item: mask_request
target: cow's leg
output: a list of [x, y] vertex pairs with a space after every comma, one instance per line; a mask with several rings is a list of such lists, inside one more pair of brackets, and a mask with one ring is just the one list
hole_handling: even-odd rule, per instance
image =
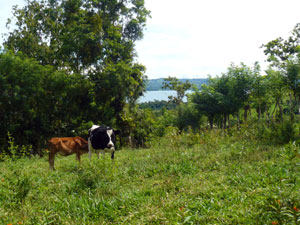
[[111, 155], [111, 159], [114, 159], [114, 150]]
[[105, 151], [101, 151], [101, 154], [104, 156], [101, 158], [105, 159]]
[[56, 152], [54, 152], [50, 151], [49, 154], [49, 161], [50, 169], [55, 170], [54, 165], [54, 160]]
[[92, 154], [92, 148], [90, 140], [90, 138], [88, 138], [88, 144], [89, 156], [89, 160], [91, 160]]
[[78, 161], [80, 165], [80, 153], [76, 153], [76, 158]]
[[92, 154], [92, 152], [89, 148], [89, 160], [91, 160]]

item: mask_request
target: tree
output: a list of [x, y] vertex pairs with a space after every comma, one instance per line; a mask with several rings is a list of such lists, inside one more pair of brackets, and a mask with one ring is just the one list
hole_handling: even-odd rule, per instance
[[91, 79], [95, 85], [94, 88], [94, 102], [96, 107], [95, 120], [104, 121], [108, 122], [111, 124], [116, 124], [120, 127], [123, 127], [122, 120], [122, 116], [126, 103], [130, 105], [130, 109], [134, 108], [134, 106], [137, 100], [142, 94], [145, 89], [145, 82], [146, 78], [142, 72], [146, 69], [141, 65], [136, 64], [131, 66], [124, 62], [113, 64], [108, 65], [103, 72], [96, 73], [91, 75]]
[[256, 74], [259, 70], [259, 65], [255, 64], [253, 69], [241, 63], [240, 67], [233, 64], [230, 65], [227, 72], [223, 74], [219, 77], [213, 78], [209, 78], [208, 85], [202, 85], [201, 91], [196, 93], [192, 95], [192, 101], [195, 105], [196, 109], [200, 112], [204, 113], [208, 117], [211, 128], [212, 127], [214, 118], [221, 115], [223, 116], [223, 127], [226, 128], [227, 126], [227, 121], [229, 121], [229, 115], [237, 114], [239, 121], [239, 110], [244, 107], [247, 103], [252, 89], [253, 78], [253, 74]]
[[195, 108], [193, 103], [189, 100], [188, 100], [187, 104], [182, 104], [179, 106], [182, 113], [180, 117], [178, 117], [176, 121], [176, 126], [180, 129], [178, 130], [183, 130], [188, 128], [192, 128], [194, 130], [198, 130], [200, 127], [202, 122], [202, 118], [203, 118], [202, 114], [198, 112]]
[[218, 115], [223, 115], [223, 124], [224, 130], [227, 126], [227, 123], [229, 115], [235, 112], [235, 109], [237, 106], [233, 100], [231, 82], [232, 84], [231, 77], [226, 74], [222, 74], [222, 76], [211, 79], [209, 83], [213, 89], [216, 93], [215, 96], [217, 99], [217, 109], [219, 110]]
[[201, 91], [197, 91], [191, 95], [191, 100], [194, 105], [195, 109], [197, 110], [199, 115], [203, 114], [207, 116], [211, 130], [213, 127], [213, 122], [216, 116], [221, 113], [222, 109], [219, 103], [219, 99], [222, 98], [221, 94], [215, 91], [213, 87], [209, 85], [202, 85]]
[[279, 110], [279, 118], [282, 122], [283, 118], [282, 100], [284, 95], [286, 91], [286, 86], [284, 82], [282, 74], [278, 71], [277, 71], [270, 69], [266, 71], [267, 73], [268, 84], [269, 92], [269, 98], [270, 96], [273, 100], [273, 104], [275, 101], [275, 105], [272, 112], [271, 113], [271, 119], [273, 119], [274, 112], [275, 112], [278, 106]]
[[[226, 75], [230, 77], [230, 84], [229, 90], [230, 88], [230, 94], [229, 94], [231, 98], [233, 103], [232, 109], [233, 113], [236, 113], [238, 118], [238, 124], [239, 122], [239, 110], [244, 107], [245, 113], [246, 115], [247, 113], [248, 108], [249, 110], [249, 102], [248, 102], [253, 86], [254, 77], [259, 75], [260, 70], [260, 66], [256, 61], [253, 68], [251, 68], [242, 63], [238, 66], [231, 64]], [[246, 116], [244, 117], [246, 120]]]
[[40, 148], [44, 143], [45, 139], [51, 136], [72, 135], [71, 131], [79, 126], [83, 120], [89, 119], [87, 115], [90, 110], [91, 96], [89, 92], [91, 85], [88, 80], [77, 74], [73, 74], [69, 75], [62, 71], [56, 71], [52, 66], [42, 66], [36, 61], [25, 56], [20, 53], [16, 55], [10, 52], [4, 52], [0, 54], [0, 145], [7, 148], [6, 136], [8, 131], [15, 139], [18, 145], [32, 145], [34, 154], [40, 153]]
[[[261, 46], [265, 48], [264, 52], [268, 57], [268, 61], [272, 63], [271, 66], [275, 67], [280, 73], [282, 77], [283, 75], [283, 80], [285, 84], [289, 89], [291, 91], [295, 101], [290, 101], [290, 108], [295, 108], [296, 105], [298, 105], [298, 111], [300, 111], [299, 100], [298, 94], [300, 91], [299, 83], [300, 75], [300, 68], [299, 64], [300, 52], [300, 22], [294, 28], [291, 35], [285, 40], [280, 37]], [[291, 120], [293, 117], [291, 114]]]
[[293, 108], [294, 109], [297, 104], [298, 106], [298, 112], [300, 112], [299, 98], [300, 92], [300, 56], [298, 56], [287, 60], [287, 63], [284, 72], [282, 72], [283, 78], [284, 83], [285, 83], [289, 90], [291, 90], [292, 94], [294, 98], [294, 104], [291, 102], [291, 108]]
[[[73, 72], [99, 71], [105, 68], [107, 64], [114, 62], [114, 63], [126, 60], [132, 60], [135, 55], [134, 50], [134, 42], [142, 38], [146, 19], [150, 12], [144, 8], [144, 0], [59, 0], [55, 1], [51, 0], [29, 0], [24, 8], [20, 9], [15, 6], [13, 10], [13, 16], [16, 21], [16, 27], [8, 36], [4, 43], [6, 47], [16, 52], [21, 51], [30, 57], [33, 57], [44, 65], [52, 65], [58, 68], [67, 68]], [[9, 26], [12, 20], [9, 20]]]
[[164, 80], [163, 85], [163, 89], [168, 89], [175, 90], [177, 94], [177, 96], [169, 96], [169, 101], [175, 103], [176, 105], [180, 105], [183, 101], [183, 99], [186, 95], [186, 91], [190, 89], [191, 87], [192, 86], [188, 80], [184, 83], [180, 81], [175, 77], [169, 77], [165, 79]]
[[172, 103], [173, 103], [176, 105], [177, 111], [177, 117], [178, 117], [177, 121], [178, 121], [177, 125], [180, 130], [182, 130], [184, 126], [182, 126], [182, 122], [179, 122], [183, 116], [183, 107], [181, 107], [182, 103], [183, 103], [183, 99], [186, 95], [186, 91], [191, 88], [191, 85], [189, 81], [188, 80], [184, 83], [180, 81], [175, 77], [169, 77], [165, 79], [164, 80], [163, 85], [163, 89], [168, 89], [175, 90], [177, 94], [177, 96], [168, 96], [169, 101], [167, 102]]
[[[145, 67], [135, 62], [135, 42], [143, 37], [143, 30], [146, 24], [146, 20], [150, 13], [144, 6], [144, 0], [28, 0], [26, 6], [20, 9], [16, 7], [13, 10], [13, 16], [16, 21], [15, 28], [8, 35], [4, 43], [7, 49], [11, 50], [15, 53], [22, 52], [29, 57], [36, 59], [42, 65], [50, 65], [59, 70], [67, 71], [69, 75], [76, 74], [89, 78], [93, 85], [89, 91], [95, 95], [92, 103], [93, 111], [90, 118], [94, 121], [101, 123], [114, 123], [118, 126], [122, 126], [121, 115], [127, 101], [133, 108], [137, 98], [145, 91]], [[11, 19], [8, 24], [11, 24]]]
[[269, 87], [269, 83], [267, 77], [268, 76], [261, 76], [257, 74], [255, 74], [251, 93], [250, 97], [250, 101], [254, 106], [256, 109], [259, 121], [261, 118], [262, 113], [266, 110], [266, 105], [270, 102], [268, 93]]
[[291, 57], [296, 55], [299, 54], [300, 34], [300, 23], [297, 23], [292, 32], [292, 35], [290, 36], [285, 40], [281, 37], [271, 41], [266, 44], [262, 45], [262, 48], [264, 48], [264, 52], [268, 57], [268, 61], [272, 63], [271, 65], [280, 68], [285, 65], [287, 60]]

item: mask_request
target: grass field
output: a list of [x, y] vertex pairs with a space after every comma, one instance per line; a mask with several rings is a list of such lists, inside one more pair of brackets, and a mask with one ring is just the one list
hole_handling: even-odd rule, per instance
[[11, 160], [0, 162], [0, 224], [300, 224], [299, 218], [300, 198], [300, 161], [298, 148], [294, 145], [278, 146], [266, 145], [254, 140], [237, 135], [231, 136], [213, 133], [198, 135], [199, 144], [189, 147], [180, 143], [179, 137], [167, 138], [157, 143], [148, 149], [122, 149], [116, 153], [114, 163], [108, 155], [100, 160], [94, 155], [91, 163], [85, 154], [80, 167], [75, 159], [75, 155], [67, 157], [57, 157], [55, 161], [56, 171], [50, 171], [47, 157]]

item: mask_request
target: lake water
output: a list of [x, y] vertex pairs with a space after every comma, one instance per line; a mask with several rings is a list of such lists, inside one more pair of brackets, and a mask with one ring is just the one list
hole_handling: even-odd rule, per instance
[[[161, 101], [163, 100], [168, 101], [168, 96], [176, 96], [176, 91], [172, 90], [163, 90], [158, 91], [148, 91], [144, 93], [144, 96], [142, 96], [138, 99], [138, 103], [142, 103], [151, 101], [155, 101], [156, 100]], [[193, 91], [187, 91], [187, 93], [191, 93]], [[186, 101], [186, 97], [182, 100]]]

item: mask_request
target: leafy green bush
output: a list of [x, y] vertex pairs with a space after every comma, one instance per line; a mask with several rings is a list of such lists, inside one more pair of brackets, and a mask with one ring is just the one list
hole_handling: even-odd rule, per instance
[[0, 161], [11, 160], [15, 160], [18, 158], [23, 157], [30, 156], [32, 151], [32, 146], [30, 145], [25, 146], [25, 145], [20, 146], [15, 143], [15, 140], [13, 136], [12, 136], [9, 131], [7, 134], [8, 138], [8, 148], [7, 150], [0, 153]]
[[286, 120], [281, 123], [272, 123], [270, 128], [271, 130], [271, 136], [275, 142], [279, 143], [280, 144], [286, 144], [290, 142], [296, 141], [299, 137], [298, 135], [297, 137], [297, 131], [296, 127], [290, 120]]
[[265, 121], [255, 122], [252, 121], [242, 125], [240, 132], [239, 130], [240, 135], [244, 136], [248, 138], [260, 140], [266, 142], [266, 143], [285, 144], [296, 141], [297, 142], [299, 141], [299, 137], [298, 133], [299, 129], [295, 123], [293, 123], [289, 120], [285, 120], [282, 122], [271, 122], [269, 123]]

